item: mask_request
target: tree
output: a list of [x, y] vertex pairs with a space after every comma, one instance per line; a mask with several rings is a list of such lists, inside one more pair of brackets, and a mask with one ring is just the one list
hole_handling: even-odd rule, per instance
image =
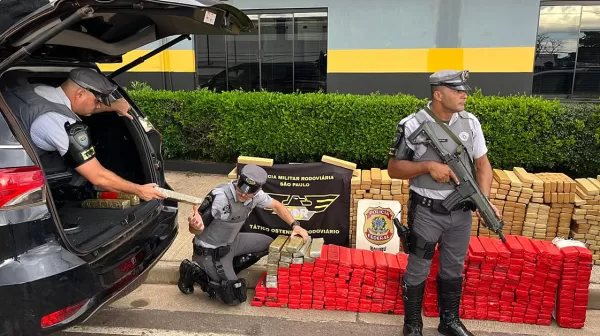
[[546, 33], [537, 35], [536, 41], [536, 45], [535, 58], [537, 60], [540, 54], [547, 54], [552, 55], [556, 53], [563, 45], [563, 41], [556, 39], [551, 39]]

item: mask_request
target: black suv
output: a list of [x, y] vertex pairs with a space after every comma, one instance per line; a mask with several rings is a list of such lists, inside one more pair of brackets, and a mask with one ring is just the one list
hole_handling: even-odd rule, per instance
[[[99, 70], [94, 63], [122, 62], [122, 55], [156, 40], [176, 35], [181, 36], [151, 53], [156, 54], [192, 34], [235, 34], [253, 29], [251, 20], [235, 7], [211, 0], [51, 0], [40, 1], [4, 0], [0, 2], [0, 117], [0, 299], [0, 336], [49, 334], [82, 322], [102, 307], [137, 288], [177, 236], [177, 203], [168, 200], [143, 202], [123, 210], [101, 209], [85, 209], [80, 206], [83, 199], [94, 197], [98, 190], [88, 183], [74, 188], [70, 182], [73, 174], [69, 172], [49, 172], [41, 163], [32, 146], [31, 140], [2, 97], [4, 91], [21, 83], [41, 83], [56, 86], [66, 79], [70, 70], [76, 67], [90, 67]], [[83, 118], [90, 130], [97, 157], [103, 166], [128, 180], [139, 184], [154, 183], [169, 189], [165, 180], [161, 152], [163, 139], [123, 89], [119, 88], [112, 98], [125, 97], [132, 107], [132, 121], [112, 113], [103, 113]], [[110, 79], [145, 59], [141, 59], [109, 75]]]

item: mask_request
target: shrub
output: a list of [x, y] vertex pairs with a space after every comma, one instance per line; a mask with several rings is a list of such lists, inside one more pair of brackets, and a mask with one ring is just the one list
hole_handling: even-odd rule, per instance
[[[165, 158], [172, 159], [205, 160], [234, 163], [238, 155], [246, 155], [272, 158], [278, 163], [318, 161], [324, 154], [355, 162], [360, 167], [385, 167], [387, 163], [387, 151], [397, 124], [404, 117], [420, 109], [427, 101], [408, 95], [365, 95], [310, 93], [285, 94], [273, 92], [249, 92], [235, 91], [216, 93], [206, 90], [184, 91], [158, 91], [139, 84], [129, 93], [158, 130], [163, 134], [165, 143]], [[561, 171], [573, 176], [596, 176], [600, 159], [600, 112], [596, 104], [568, 103], [528, 96], [485, 96], [478, 92], [469, 97], [465, 109], [479, 118], [486, 138], [490, 160], [494, 168], [507, 169], [517, 166], [533, 171]]]

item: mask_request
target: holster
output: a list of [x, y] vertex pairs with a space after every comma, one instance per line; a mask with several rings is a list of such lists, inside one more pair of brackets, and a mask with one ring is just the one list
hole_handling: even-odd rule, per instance
[[[435, 251], [436, 242], [429, 242], [415, 233], [413, 228], [416, 208], [419, 204], [427, 206], [428, 203], [422, 200], [430, 200], [411, 191], [409, 194], [408, 207], [408, 229], [405, 234], [407, 234], [407, 247], [409, 252], [404, 253], [410, 253], [427, 260], [432, 260]], [[438, 202], [440, 207], [442, 202]]]
[[226, 277], [222, 263], [220, 261], [221, 257], [225, 256], [230, 252], [231, 248], [229, 245], [219, 247], [214, 249], [212, 248], [208, 248], [204, 247], [194, 244], [193, 246], [195, 254], [202, 256], [208, 256], [212, 257], [213, 262], [215, 266], [217, 273], [222, 281], [227, 281], [227, 277]]

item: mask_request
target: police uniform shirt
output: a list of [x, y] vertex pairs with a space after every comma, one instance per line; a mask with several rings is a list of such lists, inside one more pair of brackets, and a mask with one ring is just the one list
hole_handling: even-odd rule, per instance
[[[230, 215], [228, 198], [223, 191], [216, 189], [211, 211], [211, 213], [214, 219], [219, 219], [224, 220], [228, 219]], [[243, 203], [247, 205], [255, 201], [255, 207], [263, 209], [270, 207], [273, 199], [261, 189], [256, 194], [254, 197]], [[236, 202], [238, 201], [236, 190], [233, 181], [227, 184], [231, 191]], [[215, 248], [217, 247], [199, 240], [201, 245], [207, 248]]]
[[[467, 112], [470, 129], [469, 135], [472, 139], [473, 147], [467, 149], [472, 156], [476, 159], [481, 157], [486, 154], [488, 150], [485, 141], [480, 122], [478, 120], [473, 114]], [[454, 190], [435, 190], [419, 188], [411, 185], [410, 189], [422, 196], [434, 199], [444, 199], [451, 194]], [[420, 126], [420, 124], [414, 113], [400, 121], [400, 124], [404, 124], [404, 135], [406, 139]], [[410, 141], [406, 141], [407, 145], [414, 153], [414, 158], [416, 159], [423, 155], [426, 152], [427, 148], [424, 144], [413, 145]], [[451, 118], [448, 125], [449, 126], [456, 122], [460, 122], [458, 113], [454, 113]], [[435, 120], [423, 110], [419, 111], [420, 115], [425, 115], [428, 120], [435, 123]], [[431, 108], [431, 102], [429, 102], [427, 107]]]
[[[33, 143], [39, 148], [49, 152], [58, 151], [63, 157], [69, 148], [69, 141], [67, 133], [64, 127], [65, 122], [75, 123], [76, 120], [54, 112], [48, 112], [39, 117], [32, 123], [30, 133]], [[41, 86], [37, 86], [34, 91], [40, 96], [53, 103], [65, 105], [71, 110], [71, 105], [70, 101], [64, 92], [61, 87]]]

